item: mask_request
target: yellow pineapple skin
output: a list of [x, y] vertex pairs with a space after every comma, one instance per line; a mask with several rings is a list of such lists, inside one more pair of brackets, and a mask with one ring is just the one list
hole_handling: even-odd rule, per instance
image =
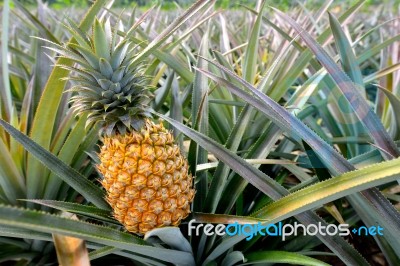
[[110, 137], [104, 137], [99, 156], [101, 162], [97, 167], [104, 178], [101, 182], [107, 193], [106, 198], [113, 210], [114, 217], [130, 232], [143, 234], [154, 228], [166, 226], [178, 226], [182, 220], [190, 214], [190, 204], [193, 200], [195, 192], [193, 188], [193, 178], [188, 172], [188, 163], [181, 153], [179, 147], [175, 144], [173, 135], [160, 124], [155, 124], [147, 119], [140, 132], [133, 131], [125, 135], [117, 134]]

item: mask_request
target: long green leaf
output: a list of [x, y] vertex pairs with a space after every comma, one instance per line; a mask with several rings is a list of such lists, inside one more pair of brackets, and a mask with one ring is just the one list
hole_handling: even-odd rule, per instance
[[98, 249], [93, 251], [89, 253], [89, 259], [92, 260], [106, 256], [111, 254], [117, 251], [119, 251], [119, 249], [114, 247], [104, 246], [106, 247], [98, 248]]
[[362, 93], [364, 97], [366, 97], [365, 92], [365, 88], [360, 86], [363, 86], [363, 81], [361, 71], [350, 43], [341, 27], [340, 22], [329, 12], [329, 20], [333, 35], [335, 38], [336, 46], [339, 52], [343, 67], [344, 72], [349, 76], [354, 83], [360, 85], [359, 89]]
[[[208, 79], [201, 72], [196, 72], [193, 85], [192, 98], [192, 123], [198, 131], [208, 136], [209, 126], [209, 109], [208, 96], [209, 92]], [[200, 211], [204, 209], [208, 188], [207, 172], [202, 172], [195, 177], [198, 181], [196, 184], [196, 188], [198, 199], [195, 203], [194, 210]], [[193, 152], [194, 156], [194, 166], [208, 162], [208, 156], [207, 151], [200, 147], [193, 141], [190, 148]], [[205, 57], [208, 55], [209, 45], [209, 25], [201, 41], [200, 51], [201, 55]], [[201, 58], [198, 58], [197, 67], [207, 67], [207, 62]], [[192, 169], [193, 173], [195, 173], [196, 169]]]
[[[349, 77], [356, 85], [363, 97], [366, 98], [366, 94], [362, 77], [361, 71], [350, 43], [341, 27], [340, 23], [333, 15], [329, 13], [329, 20], [333, 35], [335, 39], [335, 43], [340, 55], [341, 61], [342, 66], [344, 71]], [[345, 116], [351, 124], [346, 127], [350, 130], [353, 136], [360, 136], [367, 135], [366, 129], [362, 125], [361, 123], [357, 121], [356, 114], [347, 112]], [[356, 152], [357, 154], [366, 152], [369, 147], [365, 145], [355, 145]], [[343, 107], [341, 102], [341, 107], [347, 109], [348, 107]]]
[[168, 262], [184, 265], [193, 265], [193, 258], [190, 253], [168, 249], [152, 247], [143, 240], [128, 233], [123, 232], [110, 228], [66, 218], [41, 212], [0, 205], [0, 224], [23, 229], [28, 229], [40, 232], [65, 235], [79, 238], [105, 245], [113, 246], [122, 249], [128, 250], [140, 254], [145, 255]]
[[101, 209], [96, 207], [84, 205], [76, 203], [59, 201], [53, 200], [42, 200], [36, 199], [38, 200], [32, 199], [34, 200], [24, 200], [31, 202], [54, 208], [61, 211], [70, 212], [76, 214], [93, 218], [102, 221], [119, 224], [116, 220], [111, 218], [113, 216], [109, 210]]
[[400, 171], [400, 158], [380, 163], [358, 170], [353, 171], [307, 187], [301, 190], [294, 192], [287, 196], [264, 207], [253, 214], [256, 217], [267, 219], [274, 219], [278, 216], [283, 219], [293, 216], [305, 210], [309, 210], [335, 200], [365, 189], [395, 181]]
[[265, 5], [267, 1], [263, 0], [258, 10], [258, 14], [256, 17], [254, 24], [252, 28], [246, 49], [242, 67], [243, 71], [243, 78], [251, 84], [255, 79], [257, 67], [257, 62], [259, 57], [259, 53], [258, 49], [259, 45], [259, 38], [262, 22], [262, 13]]
[[48, 233], [38, 232], [33, 230], [21, 228], [17, 228], [9, 225], [2, 225], [1, 223], [0, 228], [0, 236], [11, 237], [15, 238], [28, 239], [39, 240], [48, 241], [52, 241], [52, 237], [50, 233]]
[[[1, 37], [1, 55], [2, 61], [1, 65], [2, 75], [3, 81], [2, 79], [2, 84], [4, 87], [4, 89], [0, 90], [0, 94], [2, 99], [2, 103], [1, 107], [4, 108], [5, 114], [5, 118], [7, 119], [11, 118], [12, 106], [12, 98], [10, 84], [9, 76], [8, 57], [8, 38], [9, 40], [8, 31], [9, 33], [8, 24], [9, 26], [10, 0], [5, 0], [3, 4], [2, 16]], [[2, 113], [0, 108], [0, 115]]]
[[390, 132], [394, 139], [399, 139], [400, 137], [400, 116], [398, 115], [400, 112], [400, 98], [388, 90], [379, 86], [377, 86], [386, 96], [388, 99], [391, 105], [393, 111], [391, 114], [392, 119], [393, 123], [392, 123], [390, 128]]
[[[85, 133], [85, 129], [86, 117], [82, 115], [77, 122], [66, 139], [57, 157], [61, 160], [67, 165], [71, 165], [73, 159], [81, 143], [81, 141], [84, 137]], [[51, 173], [49, 177], [45, 188], [44, 197], [46, 199], [56, 199], [63, 181], [57, 177], [55, 173]], [[69, 130], [69, 128], [63, 128], [63, 130]]]
[[109, 209], [109, 206], [103, 198], [104, 194], [102, 190], [87, 179], [74, 169], [64, 163], [58, 158], [39, 145], [23, 134], [11, 126], [3, 120], [0, 120], [0, 124], [7, 132], [24, 146], [24, 148], [34, 156], [47, 167], [56, 174], [64, 181], [77, 191], [83, 195], [87, 200], [93, 202], [97, 207], [105, 209]]
[[0, 159], [1, 163], [0, 168], [0, 186], [4, 192], [5, 195], [11, 204], [17, 204], [17, 199], [25, 196], [26, 190], [23, 177], [18, 170], [11, 157], [10, 153], [2, 139], [0, 139]]

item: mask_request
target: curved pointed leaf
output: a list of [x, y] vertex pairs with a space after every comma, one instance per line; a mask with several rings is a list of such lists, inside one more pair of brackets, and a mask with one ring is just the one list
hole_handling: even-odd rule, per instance
[[150, 256], [156, 259], [172, 263], [186, 265], [192, 265], [193, 256], [190, 253], [168, 249], [154, 247], [149, 245], [142, 239], [135, 237], [131, 234], [123, 232], [110, 228], [71, 219], [65, 218], [47, 213], [0, 205], [0, 224], [10, 226], [17, 228], [26, 229], [42, 232], [56, 234], [61, 234], [83, 239], [97, 243], [111, 246], [143, 255]]
[[1, 35], [1, 58], [3, 58], [1, 65], [2, 75], [2, 83], [3, 89], [0, 90], [1, 99], [2, 105], [5, 110], [6, 116], [11, 119], [11, 114], [13, 109], [12, 102], [12, 97], [9, 79], [9, 72], [8, 61], [4, 59], [8, 58], [8, 41], [9, 37], [8, 35], [9, 17], [10, 9], [9, 4], [10, 6], [10, 0], [5, 0], [3, 4], [2, 16]]
[[393, 123], [391, 124], [390, 131], [395, 139], [399, 139], [400, 137], [400, 115], [397, 114], [400, 114], [400, 98], [388, 90], [379, 86], [376, 87], [379, 89], [385, 94], [389, 101], [391, 105], [393, 111], [392, 115], [392, 119]]
[[76, 214], [93, 218], [98, 220], [112, 223], [119, 224], [116, 220], [112, 218], [112, 213], [108, 210], [101, 209], [96, 207], [84, 205], [76, 203], [59, 201], [53, 200], [45, 200], [35, 199], [29, 200], [23, 200], [47, 206], [59, 210]]
[[95, 185], [84, 176], [71, 167], [62, 162], [61, 160], [39, 145], [26, 136], [3, 120], [0, 119], [0, 125], [13, 137], [24, 146], [24, 148], [34, 156], [47, 167], [56, 174], [64, 181], [77, 191], [83, 195], [86, 199], [92, 202], [97, 206], [101, 208], [108, 209], [110, 208], [106, 201], [103, 199], [104, 195], [103, 191]]
[[175, 227], [164, 227], [160, 228], [157, 228], [150, 231], [145, 234], [144, 239], [145, 240], [149, 242], [151, 242], [151, 238], [155, 237], [160, 239], [160, 240], [176, 250], [185, 251], [183, 252], [193, 253], [192, 248], [190, 244], [187, 240], [182, 234], [179, 228]]
[[246, 262], [247, 260], [243, 254], [242, 252], [238, 251], [233, 251], [226, 256], [222, 262], [221, 266], [229, 266], [234, 265], [240, 262]]
[[268, 205], [252, 214], [252, 216], [265, 219], [275, 219], [278, 215], [282, 220], [307, 210], [322, 206], [324, 204], [368, 188], [395, 181], [400, 173], [400, 158], [380, 163], [358, 170], [346, 173], [318, 183], [292, 193]]

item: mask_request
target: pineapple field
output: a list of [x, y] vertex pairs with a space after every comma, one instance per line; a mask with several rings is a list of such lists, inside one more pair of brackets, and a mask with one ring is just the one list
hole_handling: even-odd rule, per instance
[[33, 1], [5, 0], [0, 3], [0, 59], [0, 265], [224, 265], [400, 265], [400, 10], [397, 1], [281, 1], [221, 1], [207, 0], [166, 2], [152, 5], [143, 0], [132, 6], [126, 1], [101, 0], [89, 1]]

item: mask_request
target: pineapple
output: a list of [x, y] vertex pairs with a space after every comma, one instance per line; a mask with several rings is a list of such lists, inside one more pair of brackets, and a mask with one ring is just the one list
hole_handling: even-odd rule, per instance
[[188, 172], [188, 165], [179, 148], [174, 142], [174, 137], [163, 125], [154, 123], [150, 118], [147, 105], [149, 100], [149, 89], [147, 85], [148, 77], [144, 76], [141, 66], [132, 63], [134, 56], [134, 49], [131, 44], [128, 37], [123, 38], [116, 35], [116, 29], [112, 29], [109, 21], [103, 22], [96, 20], [91, 35], [83, 34], [72, 21], [67, 28], [76, 39], [76, 43], [71, 43], [54, 49], [63, 57], [71, 59], [76, 63], [75, 67], [62, 66], [75, 74], [67, 78], [73, 81], [74, 85], [71, 90], [77, 93], [71, 97], [72, 107], [76, 114], [80, 115], [84, 113], [88, 113], [88, 124], [98, 123], [102, 124], [102, 144], [99, 155], [100, 162], [96, 167], [104, 178], [101, 182], [107, 193], [106, 199], [112, 207], [114, 216], [130, 232], [143, 234], [154, 228], [166, 226], [177, 226], [190, 212], [190, 204], [194, 198], [193, 179]]

